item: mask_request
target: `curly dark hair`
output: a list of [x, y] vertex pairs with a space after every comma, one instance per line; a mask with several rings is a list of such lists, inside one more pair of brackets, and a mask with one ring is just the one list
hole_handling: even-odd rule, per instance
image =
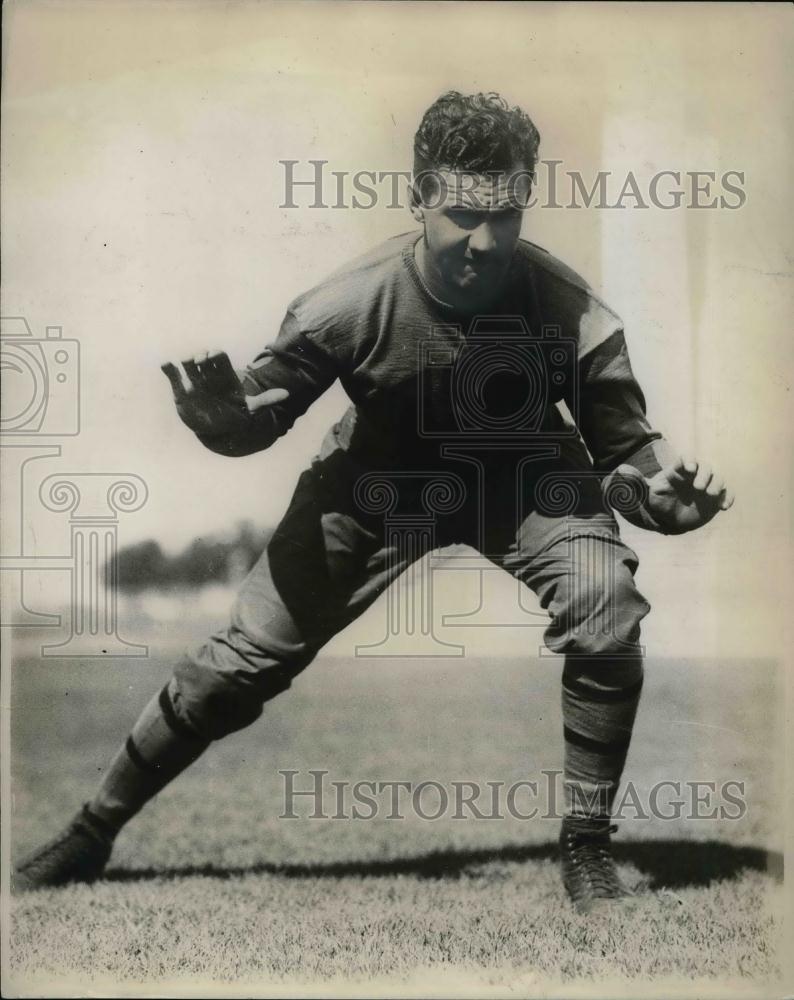
[[466, 96], [456, 91], [449, 91], [437, 99], [425, 112], [414, 139], [414, 169], [416, 174], [429, 170], [445, 169], [482, 172], [508, 169], [517, 162], [534, 173], [540, 140], [539, 132], [527, 114], [517, 107], [512, 107], [497, 93], [482, 93]]

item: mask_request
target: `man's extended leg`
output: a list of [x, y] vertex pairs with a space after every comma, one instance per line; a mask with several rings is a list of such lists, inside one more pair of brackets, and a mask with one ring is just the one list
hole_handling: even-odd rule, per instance
[[100, 876], [110, 856], [114, 839], [122, 826], [171, 780], [180, 773], [206, 749], [208, 741], [183, 725], [176, 716], [167, 684], [146, 706], [127, 739], [112, 761], [93, 799], [82, 807], [64, 832], [24, 860], [15, 871], [13, 881], [17, 890], [64, 884], [73, 881], [91, 882]]
[[634, 584], [637, 556], [621, 541], [615, 519], [608, 513], [550, 518], [533, 511], [522, 524], [515, 546], [502, 565], [530, 586], [553, 618], [544, 636], [550, 650], [565, 654], [562, 695], [565, 748], [564, 771], [565, 809], [561, 840], [564, 881], [577, 907], [587, 910], [595, 900], [624, 895], [609, 854], [610, 814], [626, 759], [642, 686], [643, 670], [639, 640], [641, 620], [650, 608]]
[[[264, 703], [289, 687], [293, 678], [309, 664], [323, 644], [360, 614], [406, 567], [396, 552], [386, 547], [378, 524], [363, 524], [351, 499], [355, 477], [338, 455], [334, 455], [302, 475], [289, 508], [262, 556], [243, 585], [234, 606], [229, 626], [210, 637], [200, 648], [180, 658], [170, 682], [150, 701], [109, 767], [94, 798], [79, 812], [65, 832], [24, 861], [15, 872], [15, 886], [20, 889], [97, 879], [108, 859], [115, 835], [129, 819], [216, 740], [248, 725], [260, 716]], [[336, 480], [335, 496], [328, 496], [330, 480]]]

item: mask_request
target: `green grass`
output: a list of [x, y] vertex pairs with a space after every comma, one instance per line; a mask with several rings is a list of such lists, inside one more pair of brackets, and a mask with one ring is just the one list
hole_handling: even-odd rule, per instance
[[[742, 821], [624, 821], [616, 842], [622, 874], [645, 888], [632, 904], [597, 920], [576, 916], [564, 897], [556, 870], [556, 821], [500, 820], [281, 820], [281, 769], [326, 768], [332, 779], [515, 781], [561, 765], [559, 661], [416, 661], [320, 659], [247, 730], [219, 743], [121, 833], [106, 880], [96, 885], [36, 893], [13, 900], [5, 992], [118, 992], [123, 981], [189, 990], [199, 979], [254, 992], [283, 992], [290, 983], [373, 993], [428, 992], [459, 994], [467, 989], [519, 995], [555, 994], [613, 981], [654, 982], [661, 996], [695, 982], [717, 988], [731, 980], [765, 996], [778, 972], [781, 821], [773, 805], [779, 775], [777, 679], [770, 664], [651, 663], [627, 772], [643, 790], [659, 779], [746, 780], [748, 811]], [[169, 673], [169, 658], [198, 622], [156, 640], [161, 659], [105, 663], [46, 661], [20, 654], [13, 676], [13, 854], [18, 855], [53, 833], [86, 797], [144, 702]]]

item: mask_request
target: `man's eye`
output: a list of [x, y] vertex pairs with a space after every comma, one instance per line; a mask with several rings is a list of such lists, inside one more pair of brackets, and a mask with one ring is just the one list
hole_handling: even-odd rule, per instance
[[520, 210], [511, 208], [512, 209], [505, 209], [494, 213], [494, 219], [496, 222], [507, 223], [513, 223], [522, 218], [522, 214]]
[[478, 219], [475, 213], [464, 210], [453, 210], [448, 214], [454, 224], [461, 228], [475, 228], [478, 223]]

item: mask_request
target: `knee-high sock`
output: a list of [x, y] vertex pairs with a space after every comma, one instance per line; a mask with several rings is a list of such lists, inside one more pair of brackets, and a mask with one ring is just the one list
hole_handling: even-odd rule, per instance
[[201, 755], [209, 743], [193, 732], [176, 716], [167, 685], [144, 709], [127, 740], [114, 757], [95, 796], [88, 805], [89, 811], [116, 832], [167, 784]]
[[609, 816], [625, 764], [643, 681], [642, 659], [637, 657], [607, 659], [600, 657], [568, 657], [563, 671], [562, 696], [565, 748], [564, 778], [566, 814], [578, 816]]

